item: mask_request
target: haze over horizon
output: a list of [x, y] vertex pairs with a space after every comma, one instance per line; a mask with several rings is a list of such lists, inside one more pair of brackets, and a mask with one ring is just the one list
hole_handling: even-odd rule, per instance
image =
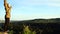
[[[8, 0], [7, 2], [12, 6], [11, 15], [11, 20], [24, 20], [35, 19], [42, 18], [46, 19], [55, 18], [60, 18], [60, 0]], [[4, 20], [5, 13], [4, 4], [3, 6], [4, 0], [0, 0], [0, 19], [3, 20]]]

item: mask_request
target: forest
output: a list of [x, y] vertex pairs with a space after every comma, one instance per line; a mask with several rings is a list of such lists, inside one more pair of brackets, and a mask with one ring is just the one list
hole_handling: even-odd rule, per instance
[[[8, 33], [11, 34], [60, 34], [60, 18], [55, 18], [57, 19], [38, 19], [30, 20], [18, 21], [11, 21], [8, 27]], [[3, 31], [4, 27], [3, 28], [4, 24], [5, 23], [0, 23], [0, 32]], [[2, 22], [3, 22], [3, 21], [2, 20]]]

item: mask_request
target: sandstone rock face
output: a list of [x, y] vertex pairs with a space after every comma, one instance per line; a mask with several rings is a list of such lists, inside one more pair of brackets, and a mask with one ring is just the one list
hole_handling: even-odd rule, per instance
[[5, 22], [4, 26], [4, 33], [7, 34], [7, 32], [5, 32], [6, 31], [8, 30], [8, 26], [10, 22], [10, 16], [11, 6], [9, 6], [9, 3], [8, 5], [7, 0], [4, 0], [4, 5], [6, 13], [5, 16]]
[[6, 0], [4, 0], [4, 5], [6, 13], [6, 18], [10, 18], [10, 17], [11, 5], [10, 7]]

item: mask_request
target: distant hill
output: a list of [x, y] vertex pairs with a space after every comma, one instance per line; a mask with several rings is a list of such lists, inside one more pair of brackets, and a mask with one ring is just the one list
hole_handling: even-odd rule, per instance
[[11, 21], [11, 23], [60, 23], [60, 18], [56, 18], [52, 19], [38, 19], [30, 20], [18, 21]]
[[[38, 19], [30, 20], [18, 21], [9, 21], [12, 23], [60, 23], [60, 18], [55, 18], [51, 19]], [[0, 23], [4, 23], [5, 21], [4, 20], [0, 20]]]

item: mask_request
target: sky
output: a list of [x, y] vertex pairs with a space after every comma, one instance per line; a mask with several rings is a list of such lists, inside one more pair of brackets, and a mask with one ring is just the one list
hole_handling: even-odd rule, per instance
[[[11, 18], [9, 19], [14, 20], [24, 20], [37, 19], [44, 18], [45, 19], [56, 18], [60, 18], [60, 0], [7, 0], [8, 3], [10, 3], [8, 4], [12, 6], [11, 13]], [[3, 6], [4, 2], [4, 0], [0, 0], [0, 20], [4, 20], [5, 18], [4, 19], [5, 13], [4, 4]]]

